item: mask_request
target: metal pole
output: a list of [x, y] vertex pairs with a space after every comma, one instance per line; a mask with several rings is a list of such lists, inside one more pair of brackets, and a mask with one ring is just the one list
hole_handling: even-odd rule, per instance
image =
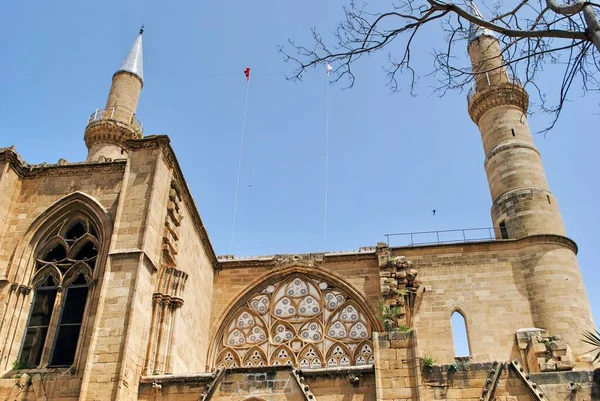
[[387, 242], [388, 248], [390, 243], [389, 238], [389, 234], [387, 234], [385, 235], [387, 239]]
[[436, 231], [437, 241], [438, 245], [440, 242], [439, 235], [439, 231]]
[[411, 244], [409, 245], [414, 245], [413, 234], [413, 233], [410, 234], [411, 240]]
[[464, 242], [467, 242], [464, 228], [462, 231], [463, 235], [463, 238]]
[[112, 119], [114, 114], [115, 109], [114, 105], [111, 112], [111, 114], [110, 118]]

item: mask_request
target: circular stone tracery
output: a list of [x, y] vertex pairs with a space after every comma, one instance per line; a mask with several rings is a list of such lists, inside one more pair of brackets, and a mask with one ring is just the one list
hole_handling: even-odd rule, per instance
[[273, 284], [258, 289], [248, 302], [234, 312], [225, 322], [225, 329], [219, 343], [219, 347], [215, 367], [220, 368], [290, 365], [308, 368], [334, 367], [372, 364], [374, 359], [371, 339], [371, 327], [363, 309], [344, 292], [325, 281], [297, 274]]

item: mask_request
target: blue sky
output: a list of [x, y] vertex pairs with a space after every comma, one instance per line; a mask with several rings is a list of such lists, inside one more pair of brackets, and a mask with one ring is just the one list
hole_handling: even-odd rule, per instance
[[[435, 82], [423, 75], [413, 98], [405, 91], [391, 95], [381, 67], [388, 53], [367, 57], [356, 65], [357, 82], [352, 90], [343, 90], [341, 85], [330, 86], [328, 222], [326, 242], [324, 236], [325, 91], [327, 78], [322, 68], [307, 75], [302, 83], [291, 83], [283, 77], [293, 69], [276, 51], [289, 37], [308, 44], [311, 26], [317, 27], [326, 36], [343, 16], [340, 1], [262, 2], [133, 1], [82, 2], [73, 0], [57, 2], [7, 2], [0, 16], [0, 132], [1, 146], [13, 145], [29, 163], [85, 160], [86, 152], [83, 135], [88, 115], [104, 105], [112, 76], [144, 22], [145, 84], [137, 113], [148, 134], [168, 134], [218, 254], [248, 255], [354, 249], [381, 241], [385, 233], [489, 227], [491, 202], [483, 164], [484, 157], [479, 132], [468, 116], [465, 93], [450, 93], [442, 99], [431, 94]], [[580, 247], [579, 260], [597, 323], [600, 319], [597, 266], [600, 255], [596, 237], [599, 226], [597, 173], [599, 169], [598, 97], [574, 91], [556, 128], [545, 137], [538, 135], [533, 138], [542, 155], [551, 189], [558, 199], [567, 231]], [[242, 72], [245, 67], [252, 67], [234, 244], [232, 240], [232, 218], [238, 157], [246, 84]], [[432, 70], [432, 49], [442, 41], [438, 31], [430, 29], [417, 41], [413, 56], [416, 70], [425, 75]], [[558, 73], [549, 66], [541, 83], [553, 97]], [[533, 131], [543, 128], [548, 116], [536, 114], [528, 119]], [[400, 43], [388, 51], [401, 51]]]

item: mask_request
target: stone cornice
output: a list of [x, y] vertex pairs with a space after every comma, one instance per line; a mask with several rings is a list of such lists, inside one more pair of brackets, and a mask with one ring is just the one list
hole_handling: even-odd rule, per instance
[[0, 148], [0, 163], [7, 162], [20, 178], [31, 178], [49, 176], [60, 176], [103, 172], [124, 171], [126, 163], [125, 159], [112, 160], [106, 161], [80, 162], [70, 163], [62, 159], [56, 164], [40, 163], [42, 164], [28, 164], [17, 154], [13, 147], [9, 148]]
[[[484, 246], [492, 248], [495, 247], [500, 248], [499, 250], [510, 248], [517, 249], [534, 245], [549, 244], [555, 244], [563, 246], [570, 249], [576, 254], [578, 253], [578, 247], [575, 241], [565, 236], [553, 234], [536, 234], [516, 239], [508, 239], [488, 240], [467, 242], [440, 244], [435, 244], [399, 247], [389, 247], [395, 253], [403, 254], [401, 252], [408, 249], [412, 250], [419, 249], [448, 249], [455, 248], [462, 253], [467, 253], [474, 250], [470, 249]], [[486, 252], [492, 251], [489, 249], [485, 249]]]
[[[512, 249], [516, 250], [533, 245], [548, 244], [555, 244], [570, 248], [576, 255], [579, 249], [573, 240], [564, 236], [552, 234], [537, 234], [517, 239], [495, 240], [484, 240], [480, 241], [421, 245], [398, 247], [389, 247], [394, 254], [402, 254], [403, 250], [434, 249], [448, 249], [457, 248], [457, 252], [465, 253], [476, 252], [478, 247], [491, 247], [503, 249]], [[289, 265], [281, 262], [293, 257], [297, 257], [296, 265], [308, 265], [304, 258], [313, 258], [312, 266], [317, 268], [328, 261], [356, 261], [377, 259], [377, 254], [370, 252], [349, 252], [337, 254], [333, 253], [329, 254], [275, 255], [244, 258], [230, 258], [218, 257], [222, 269], [229, 269], [259, 267], [274, 269], [284, 268]], [[486, 248], [486, 252], [491, 250]]]
[[201, 384], [210, 383], [214, 379], [215, 375], [214, 373], [195, 373], [197, 374], [179, 375], [162, 375], [142, 376], [140, 379], [140, 384], [150, 384], [154, 383], [159, 384], [179, 384], [183, 383], [188, 384]]
[[521, 86], [511, 83], [504, 83], [487, 87], [482, 90], [476, 92], [469, 102], [468, 109], [469, 114], [473, 121], [478, 124], [480, 119], [485, 113], [493, 108], [510, 105], [515, 106], [521, 109], [523, 113], [526, 113], [528, 108], [528, 94]]
[[234, 257], [230, 255], [218, 257], [219, 262], [222, 269], [229, 269], [253, 267], [280, 268], [284, 268], [293, 265], [297, 265], [311, 267], [317, 267], [329, 261], [336, 262], [364, 260], [376, 260], [377, 257], [374, 251], [354, 251], [352, 252], [326, 253], [296, 254], [283, 254], [263, 256], [238, 258]]
[[220, 266], [207, 232], [199, 213], [199, 212], [188, 186], [174, 152], [170, 144], [170, 139], [165, 135], [153, 135], [138, 139], [132, 139], [125, 142], [126, 149], [135, 151], [145, 149], [162, 149], [163, 154], [168, 165], [173, 171], [174, 178], [181, 191], [182, 198], [191, 217], [195, 228], [198, 234], [210, 260], [215, 270], [219, 270]]

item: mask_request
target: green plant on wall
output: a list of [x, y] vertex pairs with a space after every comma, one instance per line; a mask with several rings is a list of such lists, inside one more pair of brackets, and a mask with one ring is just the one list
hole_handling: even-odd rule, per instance
[[398, 328], [400, 332], [406, 332], [410, 331], [410, 327], [404, 324], [403, 324], [398, 327]]
[[453, 373], [458, 371], [458, 365], [455, 363], [451, 363], [453, 364], [448, 365], [448, 371]]
[[12, 370], [29, 369], [33, 367], [28, 364], [17, 360], [13, 362], [12, 369]]
[[[386, 303], [384, 299], [380, 298], [377, 306], [379, 317], [382, 322], [386, 331], [390, 331], [394, 329], [396, 324], [394, 319], [402, 315], [402, 308], [398, 306], [391, 306]], [[408, 331], [408, 326], [402, 325], [400, 329], [402, 331]], [[406, 327], [406, 330], [402, 330], [402, 327]]]
[[422, 357], [423, 365], [426, 369], [431, 369], [434, 365], [434, 360], [431, 356], [425, 355]]

